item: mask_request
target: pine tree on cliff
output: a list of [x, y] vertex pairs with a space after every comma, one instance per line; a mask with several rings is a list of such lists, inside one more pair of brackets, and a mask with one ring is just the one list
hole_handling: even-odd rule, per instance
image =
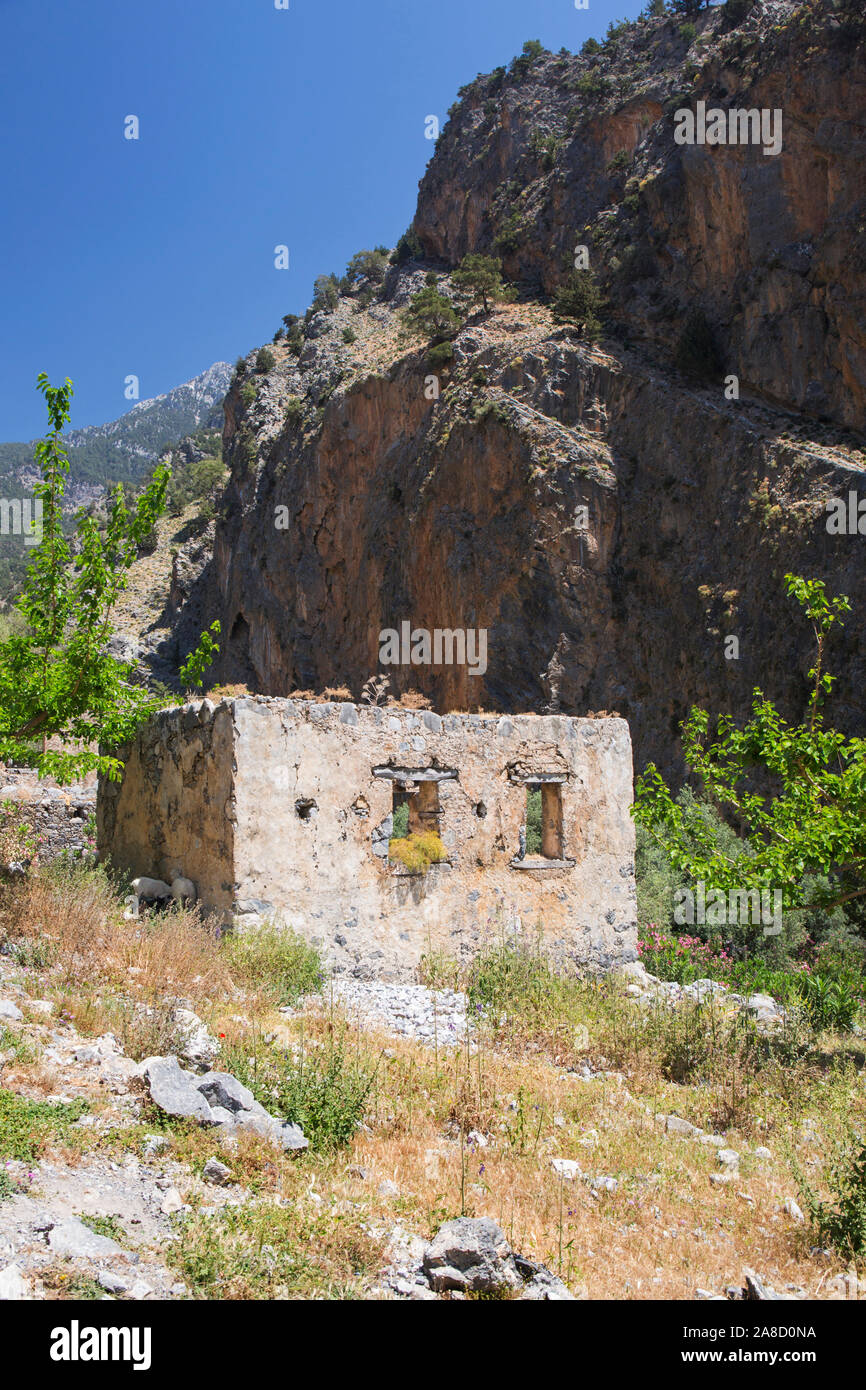
[[514, 298], [514, 291], [504, 284], [502, 278], [502, 264], [500, 259], [477, 254], [471, 254], [464, 257], [451, 276], [452, 282], [461, 292], [466, 293], [474, 304], [481, 304], [485, 313], [489, 313], [492, 302]]
[[603, 303], [602, 295], [590, 270], [572, 270], [566, 283], [556, 291], [553, 312], [555, 320], [574, 323], [583, 337], [594, 342], [601, 334], [601, 325], [598, 315]]

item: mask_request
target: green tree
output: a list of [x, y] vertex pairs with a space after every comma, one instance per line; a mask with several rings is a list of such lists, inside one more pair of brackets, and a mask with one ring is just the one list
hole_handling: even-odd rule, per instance
[[[114, 612], [140, 548], [164, 510], [171, 470], [159, 464], [138, 498], [129, 504], [119, 483], [112, 491], [103, 518], [79, 509], [72, 538], [63, 533], [62, 502], [69, 465], [61, 430], [69, 422], [72, 381], [55, 388], [43, 372], [37, 379], [48, 409], [50, 431], [34, 450], [42, 477], [34, 492], [42, 508], [40, 542], [33, 547], [14, 626], [0, 638], [0, 760], [34, 764], [41, 775], [52, 775], [64, 783], [93, 770], [117, 780], [124, 765], [115, 753], [149, 715], [165, 703], [134, 680], [131, 665], [109, 654]], [[47, 749], [52, 737], [64, 746], [59, 750]], [[41, 743], [41, 752], [33, 758], [33, 742]]]
[[422, 334], [430, 340], [443, 341], [454, 337], [461, 327], [461, 321], [450, 300], [438, 290], [434, 284], [429, 284], [412, 296], [409, 307], [404, 311], [404, 320], [408, 327]]
[[816, 662], [809, 674], [812, 687], [803, 724], [791, 726], [759, 689], [754, 690], [751, 716], [741, 730], [728, 715], [719, 716], [712, 731], [708, 712], [694, 707], [681, 727], [685, 761], [715, 805], [735, 815], [746, 832], [748, 854], [727, 854], [710, 830], [693, 821], [689, 826], [657, 768], [651, 763], [637, 782], [633, 815], [663, 848], [674, 867], [718, 890], [781, 889], [785, 911], [827, 908], [866, 897], [866, 742], [824, 726], [823, 703], [835, 680], [824, 668], [828, 631], [851, 607], [846, 597], [827, 598], [823, 582], [785, 575], [788, 594], [798, 601], [811, 623], [816, 643]]
[[350, 260], [342, 283], [346, 290], [353, 290], [361, 281], [366, 280], [375, 285], [381, 284], [385, 277], [389, 261], [388, 248], [377, 247], [373, 250], [362, 250], [355, 254]]
[[220, 651], [219, 644], [214, 641], [214, 636], [220, 635], [221, 625], [219, 620], [215, 620], [210, 624], [210, 629], [202, 632], [198, 646], [179, 669], [180, 680], [184, 690], [190, 692], [202, 686], [204, 673], [213, 662]]
[[513, 58], [509, 66], [509, 71], [523, 77], [537, 61], [541, 58], [545, 51], [543, 44], [538, 39], [525, 41], [520, 55]]
[[410, 227], [400, 238], [395, 249], [390, 258], [392, 264], [403, 264], [412, 259], [421, 259], [424, 253], [421, 243], [413, 227]]
[[[95, 517], [81, 510], [77, 513], [74, 547], [63, 533], [61, 506], [69, 464], [60, 433], [70, 417], [72, 382], [54, 388], [42, 372], [37, 383], [46, 400], [51, 430], [35, 449], [42, 477], [34, 491], [42, 507], [42, 540], [33, 550], [22, 595], [16, 606], [28, 627], [0, 643], [0, 758], [9, 762], [26, 756], [33, 739], [41, 740], [42, 751], [36, 762], [39, 772], [66, 781], [93, 769], [117, 778], [123, 765], [108, 750], [125, 741], [154, 706], [153, 698], [131, 680], [131, 668], [108, 653], [114, 610], [140, 546], [163, 510], [170, 471], [159, 466], [132, 509], [127, 506], [120, 484], [114, 489], [103, 530]], [[48, 740], [55, 736], [71, 747], [61, 752], [48, 750]]]
[[724, 29], [730, 29], [745, 19], [755, 4], [755, 0], [725, 0], [722, 9], [722, 16]]
[[602, 305], [602, 297], [591, 271], [587, 270], [572, 270], [566, 283], [556, 291], [553, 312], [555, 320], [573, 322], [589, 341], [593, 341], [600, 335], [601, 327], [598, 317], [598, 313]]
[[709, 4], [709, 0], [670, 0], [670, 7], [671, 13], [678, 15], [682, 15], [688, 18], [696, 17], [704, 6]]
[[485, 313], [489, 312], [491, 301], [499, 301], [513, 297], [513, 292], [502, 283], [502, 262], [497, 258], [476, 254], [471, 254], [464, 257], [452, 275], [452, 283], [460, 290], [468, 295], [473, 303], [480, 303]]
[[331, 313], [336, 307], [339, 301], [339, 280], [334, 274], [319, 275], [314, 282], [314, 290], [312, 304], [313, 309]]

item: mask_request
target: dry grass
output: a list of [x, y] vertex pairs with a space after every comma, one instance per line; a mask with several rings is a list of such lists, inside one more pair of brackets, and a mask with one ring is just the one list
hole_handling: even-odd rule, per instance
[[[285, 984], [273, 985], [286, 963], [271, 936], [252, 949], [219, 941], [195, 913], [126, 922], [112, 890], [97, 873], [80, 882], [39, 876], [3, 902], [2, 926], [13, 948], [49, 940], [52, 964], [22, 971], [32, 994], [55, 995], [83, 1032], [122, 1031], [117, 1009], [149, 1003], [152, 1037], [136, 1041], [154, 1051], [175, 995], [190, 998], [224, 1040], [224, 1061], [245, 1057], [277, 1061], [290, 1048], [326, 1058], [341, 1037], [349, 1064], [375, 1077], [363, 1103], [363, 1123], [348, 1142], [289, 1157], [246, 1135], [235, 1151], [219, 1151], [253, 1199], [233, 1215], [184, 1217], [175, 1253], [184, 1278], [199, 1297], [373, 1297], [383, 1261], [384, 1233], [397, 1224], [428, 1238], [444, 1220], [463, 1213], [496, 1218], [519, 1251], [558, 1272], [575, 1292], [592, 1299], [692, 1298], [698, 1286], [721, 1292], [751, 1265], [780, 1290], [792, 1283], [819, 1297], [829, 1277], [847, 1266], [841, 1257], [809, 1253], [815, 1239], [783, 1209], [786, 1197], [800, 1198], [797, 1169], [819, 1190], [833, 1146], [866, 1117], [861, 1045], [850, 1039], [781, 1037], [772, 1047], [721, 1013], [708, 1009], [640, 1010], [612, 986], [555, 980], [535, 962], [488, 958], [467, 982], [493, 1002], [471, 1046], [428, 1048], [359, 1028], [325, 1003], [287, 1019], [274, 1010]], [[140, 1151], [144, 1132], [158, 1125], [170, 1140], [169, 1156], [189, 1166], [191, 1190], [216, 1141], [207, 1130], [145, 1112], [139, 1125], [105, 1134], [82, 1130], [82, 1142], [109, 1156]], [[714, 1148], [665, 1131], [655, 1114], [677, 1114], [708, 1130], [723, 1130], [727, 1145], [742, 1153], [740, 1173], [724, 1187], [709, 1180], [722, 1172]], [[56, 1084], [49, 1068], [23, 1054], [8, 1062], [3, 1084], [42, 1097]], [[587, 1181], [563, 1182], [550, 1165], [555, 1157], [575, 1159], [585, 1174], [616, 1178], [616, 1191], [595, 1193]], [[454, 963], [431, 955], [425, 963], [430, 983], [466, 984]], [[586, 1060], [607, 1073], [583, 1080], [576, 1068]], [[385, 1179], [397, 1184], [397, 1198], [378, 1191]], [[758, 1144], [771, 1148], [771, 1162], [754, 1157]], [[47, 1035], [48, 1024], [32, 1024], [33, 1037]]]
[[178, 908], [133, 918], [124, 917], [122, 897], [102, 871], [56, 866], [37, 872], [20, 885], [6, 890], [0, 901], [0, 938], [23, 971], [23, 982], [31, 995], [47, 998], [86, 1035], [115, 1032], [130, 1056], [139, 1057], [176, 1050], [182, 1038], [172, 1016], [178, 1001], [189, 1002], [208, 1023], [218, 1006], [242, 999], [246, 1015], [253, 1017], [274, 1003], [274, 975], [282, 965], [281, 987], [288, 992], [286, 956], [304, 958], [295, 939], [284, 934], [279, 942], [266, 934], [245, 938], [243, 946], [222, 938], [218, 923], [197, 908]]
[[136, 987], [144, 994], [161, 994], [192, 990], [201, 995], [228, 990], [232, 986], [225, 964], [218, 952], [219, 928], [196, 908], [124, 919], [122, 902], [108, 878], [102, 873], [71, 868], [37, 872], [3, 897], [0, 927], [14, 950], [28, 964], [38, 944], [54, 978], [69, 986], [79, 983], [125, 983], [130, 975], [136, 976]]
[[[821, 1077], [803, 1065], [792, 1084], [779, 1085], [791, 1067], [772, 1069], [755, 1083], [745, 1129], [729, 1128], [726, 1142], [743, 1154], [740, 1172], [729, 1185], [717, 1187], [709, 1179], [720, 1171], [715, 1149], [664, 1131], [654, 1113], [676, 1113], [706, 1123], [714, 1104], [704, 1086], [670, 1083], [650, 1061], [633, 1075], [582, 1080], [543, 1057], [505, 1055], [482, 1040], [478, 1049], [431, 1049], [358, 1030], [350, 1034], [360, 1062], [373, 1068], [385, 1048], [362, 1128], [349, 1150], [275, 1162], [274, 1190], [287, 1192], [283, 1171], [309, 1173], [327, 1210], [355, 1203], [377, 1230], [399, 1222], [427, 1237], [444, 1221], [461, 1213], [495, 1217], [521, 1252], [558, 1272], [576, 1292], [592, 1298], [693, 1298], [696, 1286], [721, 1291], [730, 1283], [742, 1284], [743, 1265], [755, 1265], [776, 1288], [795, 1283], [813, 1297], [845, 1261], [809, 1254], [810, 1238], [783, 1209], [785, 1198], [798, 1195], [788, 1152], [820, 1174], [823, 1153], [852, 1110], [865, 1111], [862, 1078], [852, 1067]], [[323, 1012], [291, 1023], [305, 1047], [329, 1047], [334, 1030], [345, 1025], [338, 1014]], [[586, 1173], [617, 1178], [617, 1191], [595, 1195], [586, 1182], [563, 1182], [550, 1167], [554, 1157], [574, 1158]], [[823, 1147], [811, 1148], [798, 1130], [807, 1116], [814, 1119]], [[231, 1046], [261, 1047], [261, 1040], [227, 1024]], [[387, 1178], [399, 1187], [397, 1200], [380, 1196], [377, 1186]], [[772, 1148], [772, 1163], [749, 1155], [759, 1143]]]

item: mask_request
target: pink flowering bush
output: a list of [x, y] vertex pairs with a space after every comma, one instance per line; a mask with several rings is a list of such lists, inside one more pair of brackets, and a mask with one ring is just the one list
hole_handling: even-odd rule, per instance
[[639, 957], [649, 973], [663, 980], [686, 984], [701, 978], [714, 979], [740, 994], [766, 993], [787, 1004], [801, 1007], [817, 1027], [832, 1027], [847, 1030], [852, 1027], [860, 1010], [866, 1008], [866, 982], [862, 957], [827, 941], [817, 946], [808, 938], [799, 946], [798, 957], [781, 966], [756, 956], [737, 960], [718, 943], [687, 935], [677, 936], [651, 923], [642, 930], [638, 945]]
[[645, 928], [638, 945], [640, 958], [647, 970], [661, 979], [685, 984], [700, 978], [712, 978], [727, 983], [734, 963], [732, 958], [725, 950], [697, 937], [687, 935], [677, 936], [659, 929], [654, 923]]

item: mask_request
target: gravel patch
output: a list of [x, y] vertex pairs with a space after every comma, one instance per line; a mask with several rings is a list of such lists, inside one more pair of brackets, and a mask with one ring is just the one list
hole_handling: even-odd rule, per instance
[[466, 1037], [466, 996], [461, 992], [446, 989], [434, 990], [422, 985], [393, 984], [337, 977], [325, 988], [325, 999], [329, 999], [332, 989], [334, 1001], [342, 1006], [350, 1015], [370, 1024], [382, 1026], [398, 1035], [429, 1045], [456, 1045]]

